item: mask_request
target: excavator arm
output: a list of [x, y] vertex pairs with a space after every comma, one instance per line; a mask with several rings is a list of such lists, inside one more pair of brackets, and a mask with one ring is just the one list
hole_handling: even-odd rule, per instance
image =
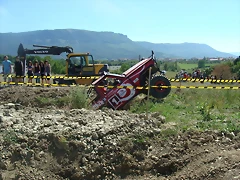
[[42, 54], [47, 55], [45, 54], [52, 55], [59, 55], [65, 52], [68, 53], [73, 53], [73, 48], [68, 46], [64, 47], [54, 46], [45, 46], [33, 45], [33, 47], [40, 47], [40, 49], [24, 49], [22, 44], [20, 44], [18, 48], [18, 49], [17, 53], [20, 58], [25, 60], [26, 59], [26, 55], [29, 54]]
[[40, 49], [24, 49], [24, 48], [21, 42], [18, 48], [18, 49], [17, 53], [19, 57], [23, 64], [24, 68], [24, 76], [26, 73], [26, 56], [27, 54], [40, 55], [60, 55], [60, 54], [65, 52], [66, 53], [73, 53], [73, 48], [68, 46], [64, 47], [54, 46], [47, 46], [33, 45], [33, 47], [37, 47]]

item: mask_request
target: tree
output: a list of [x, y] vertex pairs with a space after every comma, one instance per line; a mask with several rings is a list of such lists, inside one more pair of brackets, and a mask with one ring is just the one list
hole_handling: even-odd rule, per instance
[[168, 64], [166, 62], [164, 65], [164, 70], [168, 70]]
[[234, 65], [237, 65], [240, 61], [240, 56], [234, 60]]
[[51, 65], [52, 63], [51, 68], [53, 73], [56, 74], [65, 74], [66, 73], [65, 60], [54, 60], [56, 61], [51, 61]]
[[228, 62], [229, 66], [231, 67], [231, 71], [236, 78], [240, 79], [240, 56], [237, 58], [232, 62]]
[[124, 63], [122, 64], [120, 69], [121, 73], [129, 69], [130, 68], [130, 64], [128, 63]]
[[236, 74], [238, 79], [240, 80], [240, 68]]
[[204, 60], [199, 60], [198, 63], [198, 68], [204, 68], [206, 63], [206, 61]]
[[35, 60], [40, 61], [43, 59], [39, 56], [30, 56], [32, 55], [26, 57], [27, 64], [30, 60], [33, 64], [35, 62], [33, 61], [37, 61]]
[[[14, 61], [15, 63], [15, 57], [10, 55], [7, 55], [9, 60], [13, 63]], [[0, 65], [4, 60], [4, 56], [6, 55], [0, 55]]]

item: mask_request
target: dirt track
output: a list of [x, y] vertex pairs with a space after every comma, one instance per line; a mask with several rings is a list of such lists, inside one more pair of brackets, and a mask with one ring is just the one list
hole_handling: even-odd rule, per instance
[[227, 133], [215, 132], [186, 132], [170, 137], [164, 137], [160, 134], [166, 127], [172, 125], [166, 123], [164, 117], [157, 113], [152, 113], [148, 121], [143, 114], [131, 114], [126, 111], [114, 111], [110, 110], [94, 111], [83, 109], [75, 109], [71, 110], [55, 109], [47, 107], [39, 107], [35, 97], [40, 96], [57, 98], [66, 95], [69, 89], [65, 88], [39, 88], [15, 87], [0, 90], [0, 97], [1, 101], [0, 110], [0, 179], [70, 179], [74, 180], [83, 179], [168, 179], [212, 179], [210, 180], [240, 179], [240, 132]]

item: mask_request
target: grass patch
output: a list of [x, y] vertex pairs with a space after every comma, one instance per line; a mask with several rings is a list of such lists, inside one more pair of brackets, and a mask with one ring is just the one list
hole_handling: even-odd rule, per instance
[[88, 107], [88, 103], [87, 92], [85, 88], [76, 87], [72, 89], [68, 95], [63, 97], [57, 98], [39, 97], [36, 98], [37, 101], [40, 107], [51, 106], [63, 107], [67, 107], [73, 109], [82, 108], [86, 108]]
[[176, 71], [177, 72], [171, 71], [167, 71], [166, 73], [166, 77], [169, 78], [175, 78], [175, 77], [178, 72]]
[[184, 63], [177, 63], [178, 66], [182, 69], [186, 69], [186, 70], [190, 69], [194, 69], [198, 67], [198, 64], [196, 63], [190, 63], [192, 64]]
[[4, 131], [3, 135], [3, 139], [5, 143], [9, 144], [13, 144], [18, 142], [18, 140], [17, 136], [15, 132], [11, 130], [12, 131], [7, 130], [5, 131]]
[[[192, 89], [185, 89], [179, 92], [174, 89], [163, 102], [149, 102], [148, 108], [150, 112], [159, 112], [166, 117], [166, 124], [175, 124], [174, 126], [165, 128], [163, 132], [162, 131], [163, 136], [173, 135], [181, 131], [196, 130], [204, 131], [207, 130], [215, 130], [231, 132], [240, 132], [240, 93], [236, 90], [230, 90]], [[142, 113], [146, 112], [146, 102], [140, 104], [140, 103], [134, 103], [130, 109], [131, 112], [138, 113]]]
[[71, 109], [72, 108], [86, 108], [88, 105], [87, 91], [86, 88], [82, 88], [76, 87], [78, 88], [74, 88], [70, 93], [69, 100]]
[[[180, 69], [191, 70], [198, 68], [198, 64], [196, 63], [180, 63], [178, 62], [177, 64]], [[204, 65], [207, 67], [212, 66], [214, 66], [218, 64], [220, 63], [208, 63]]]

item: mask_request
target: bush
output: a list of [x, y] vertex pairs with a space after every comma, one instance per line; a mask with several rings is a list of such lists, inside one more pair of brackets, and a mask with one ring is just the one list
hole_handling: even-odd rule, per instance
[[87, 99], [88, 99], [87, 95], [87, 91], [85, 87], [84, 88], [80, 87], [75, 87], [75, 89], [74, 87], [70, 93], [70, 97], [69, 95], [70, 100], [69, 102], [70, 108], [86, 108], [88, 106], [88, 102]]
[[218, 79], [221, 77], [224, 79], [231, 79], [233, 75], [231, 71], [231, 67], [228, 65], [224, 64], [220, 64], [220, 65], [215, 66], [212, 73], [213, 75], [217, 76], [217, 80]]

